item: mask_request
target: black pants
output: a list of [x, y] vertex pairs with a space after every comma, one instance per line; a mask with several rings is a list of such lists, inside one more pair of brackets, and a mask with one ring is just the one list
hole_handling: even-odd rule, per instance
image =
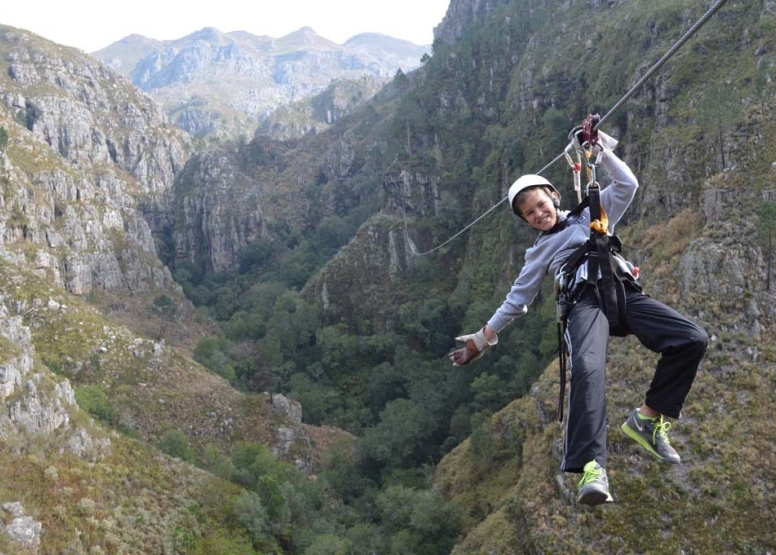
[[[565, 338], [569, 354], [570, 380], [569, 406], [565, 437], [564, 456], [561, 468], [567, 472], [582, 472], [584, 465], [594, 459], [602, 466], [606, 467], [606, 440], [607, 434], [605, 384], [605, 366], [610, 330], [606, 315], [600, 307], [595, 288], [588, 285], [569, 315]], [[626, 285], [626, 308], [628, 332], [636, 336], [644, 346], [661, 356], [645, 399], [646, 405], [668, 417], [678, 418], [684, 402], [694, 380], [698, 367], [707, 347], [708, 337], [703, 329], [674, 310], [631, 287]]]

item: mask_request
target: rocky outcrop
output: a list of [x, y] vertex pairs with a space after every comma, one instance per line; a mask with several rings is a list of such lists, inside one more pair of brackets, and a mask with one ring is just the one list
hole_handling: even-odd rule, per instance
[[250, 242], [268, 236], [267, 224], [260, 199], [262, 190], [261, 184], [241, 171], [239, 163], [231, 152], [221, 149], [193, 158], [179, 177], [176, 186], [175, 215], [176, 222], [173, 233], [177, 259], [194, 262], [204, 259], [215, 272], [233, 271], [236, 267], [240, 250]]
[[177, 260], [199, 264], [204, 262], [206, 269], [218, 272], [232, 272], [236, 270], [240, 252], [248, 244], [258, 239], [276, 240], [271, 229], [283, 228], [300, 233], [313, 227], [321, 220], [334, 213], [343, 213], [359, 204], [365, 193], [361, 180], [367, 163], [357, 152], [358, 137], [351, 133], [344, 133], [339, 137], [308, 136], [298, 141], [280, 142], [264, 137], [258, 137], [236, 150], [230, 147], [216, 148], [192, 157], [176, 180], [173, 236]]
[[281, 394], [274, 394], [272, 397], [272, 405], [275, 410], [287, 416], [298, 423], [302, 423], [302, 407], [300, 403], [289, 399]]
[[[77, 409], [74, 390], [67, 379], [55, 379], [46, 371], [40, 370], [34, 363], [36, 356], [29, 327], [23, 325], [23, 316], [10, 314], [4, 297], [0, 297], [0, 341], [8, 342], [14, 347], [0, 362], [0, 395], [4, 410], [0, 411], [0, 437], [9, 444], [15, 444], [22, 438], [36, 436], [49, 436], [56, 433], [61, 438], [53, 444], [60, 444], [59, 450], [92, 460], [103, 455], [110, 449], [110, 440], [93, 436], [90, 431], [78, 426], [74, 426], [71, 420], [71, 412]], [[40, 301], [32, 305], [42, 307], [44, 302]]]
[[163, 112], [148, 97], [138, 93], [113, 71], [89, 57], [23, 33], [0, 28], [0, 38], [7, 46], [9, 89], [3, 96], [6, 106], [25, 122], [25, 126], [63, 157], [78, 167], [111, 162], [135, 178], [145, 194], [160, 195], [169, 191], [175, 172], [181, 168], [188, 154], [188, 143], [184, 135], [168, 125]]
[[368, 320], [373, 333], [384, 333], [388, 328], [388, 322], [393, 314], [392, 306], [399, 306], [404, 293], [403, 280], [413, 269], [414, 258], [404, 237], [402, 220], [385, 215], [378, 215], [362, 226], [353, 241], [330, 261], [325, 268], [311, 279], [302, 291], [303, 296], [320, 307], [326, 317], [336, 321], [348, 322], [354, 329], [362, 329]]
[[34, 520], [31, 516], [26, 515], [21, 503], [17, 502], [7, 502], [2, 504], [2, 509], [10, 521], [5, 524], [5, 530], [15, 547], [30, 553], [36, 553], [41, 543], [42, 523]]

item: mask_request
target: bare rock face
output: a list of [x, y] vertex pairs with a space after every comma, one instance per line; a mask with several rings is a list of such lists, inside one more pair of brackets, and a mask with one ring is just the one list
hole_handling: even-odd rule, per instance
[[[346, 320], [353, 318], [368, 320], [376, 333], [388, 328], [386, 323], [390, 318], [390, 300], [401, 294], [402, 277], [412, 270], [414, 260], [408, 244], [404, 239], [402, 220], [385, 215], [373, 218], [360, 229], [352, 242], [329, 262], [325, 268], [311, 279], [302, 291], [302, 295], [311, 302], [318, 304], [331, 315]], [[348, 322], [357, 328], [363, 325], [363, 321]], [[363, 280], [364, 276], [369, 276], [369, 280]]]
[[2, 505], [3, 512], [10, 521], [5, 526], [5, 530], [14, 545], [18, 548], [34, 553], [36, 553], [41, 543], [42, 523], [34, 520], [31, 516], [26, 515], [23, 506], [18, 502], [7, 502]]
[[358, 154], [359, 138], [349, 131], [339, 136], [308, 136], [298, 140], [282, 142], [260, 136], [236, 149], [228, 147], [214, 148], [191, 157], [175, 179], [172, 234], [177, 260], [195, 263], [204, 262], [207, 269], [216, 272], [232, 272], [236, 270], [241, 249], [257, 239], [275, 240], [277, 236], [272, 229], [285, 228], [300, 232], [316, 225], [330, 215], [344, 213], [360, 204], [369, 193], [363, 185], [364, 175], [372, 175], [378, 171], [373, 161]]
[[267, 236], [267, 225], [262, 207], [262, 188], [260, 183], [241, 171], [239, 163], [232, 154], [223, 149], [193, 158], [179, 178], [175, 203], [176, 222], [173, 234], [178, 259], [194, 262], [203, 256], [216, 273], [235, 270], [240, 249], [252, 241]]
[[169, 190], [174, 173], [185, 162], [188, 146], [185, 136], [169, 126], [162, 110], [147, 97], [138, 93], [114, 72], [87, 56], [79, 55], [73, 50], [44, 43], [30, 36], [6, 31], [2, 36], [11, 46], [8, 75], [20, 91], [10, 102], [15, 107], [23, 108], [26, 127], [40, 137], [63, 157], [79, 166], [112, 161], [121, 169], [136, 177], [144, 192], [159, 193]]
[[39, 273], [76, 294], [87, 294], [94, 289], [144, 291], [156, 289], [179, 290], [157, 257], [154, 233], [169, 227], [172, 186], [175, 174], [182, 168], [191, 149], [186, 135], [169, 124], [161, 109], [117, 74], [90, 57], [23, 32], [0, 26], [0, 48], [5, 52], [9, 70], [0, 79], [0, 123], [8, 132], [10, 140], [0, 160], [0, 178], [4, 183], [0, 204], [0, 246], [8, 260], [19, 260], [20, 249], [34, 252], [33, 263]]

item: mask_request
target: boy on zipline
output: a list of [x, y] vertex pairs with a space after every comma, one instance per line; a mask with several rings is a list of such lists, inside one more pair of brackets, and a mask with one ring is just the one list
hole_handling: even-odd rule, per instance
[[[578, 503], [594, 505], [612, 501], [606, 473], [607, 433], [605, 387], [605, 363], [610, 335], [635, 335], [643, 345], [661, 356], [642, 406], [633, 410], [622, 426], [623, 431], [661, 461], [672, 464], [680, 464], [680, 457], [670, 444], [667, 432], [671, 425], [663, 417], [678, 418], [707, 346], [708, 338], [704, 330], [674, 310], [642, 293], [633, 266], [607, 246], [615, 243], [611, 233], [634, 197], [638, 183], [630, 168], [612, 152], [617, 143], [613, 138], [596, 131], [588, 118], [586, 126], [571, 131], [577, 145], [584, 143], [612, 179], [611, 185], [600, 191], [600, 216], [605, 229], [598, 231], [607, 243], [606, 251], [596, 251], [592, 245], [598, 220], [591, 222], [591, 206], [569, 212], [560, 210], [560, 194], [549, 181], [538, 175], [523, 175], [509, 188], [508, 199], [514, 212], [541, 233], [525, 254], [525, 263], [502, 305], [479, 332], [455, 338], [465, 343], [464, 347], [450, 353], [455, 365], [465, 365], [498, 343], [498, 333], [514, 319], [523, 315], [539, 291], [545, 274], [568, 276], [567, 288], [570, 307], [563, 336], [570, 363], [571, 382], [562, 471], [583, 474], [579, 484]], [[616, 307], [614, 316], [606, 310], [607, 305]], [[611, 260], [601, 260], [601, 252]]]

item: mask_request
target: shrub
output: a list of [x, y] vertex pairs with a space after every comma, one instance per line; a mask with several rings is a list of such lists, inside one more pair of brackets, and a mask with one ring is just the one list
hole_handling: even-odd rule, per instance
[[76, 400], [80, 408], [99, 420], [112, 425], [116, 420], [116, 415], [105, 393], [99, 386], [93, 385], [88, 385], [75, 388], [75, 394]]
[[194, 458], [194, 454], [189, 445], [188, 438], [179, 430], [174, 429], [166, 431], [160, 440], [156, 442], [156, 447], [165, 453], [171, 456], [182, 460], [186, 462], [192, 462]]
[[241, 494], [235, 503], [233, 511], [235, 516], [242, 526], [247, 530], [254, 542], [258, 542], [267, 534], [269, 525], [267, 511], [257, 493], [245, 491]]

